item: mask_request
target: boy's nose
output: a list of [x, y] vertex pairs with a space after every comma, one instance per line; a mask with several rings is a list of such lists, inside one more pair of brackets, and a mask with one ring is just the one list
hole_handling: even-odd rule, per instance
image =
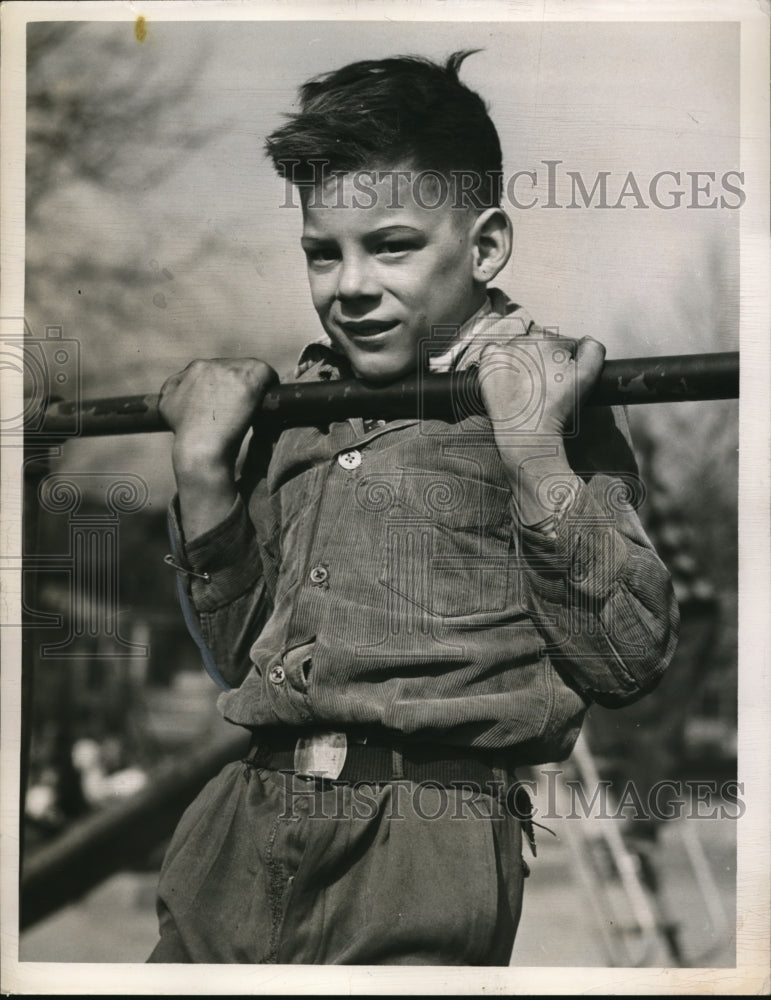
[[379, 284], [367, 262], [359, 259], [344, 259], [341, 265], [338, 278], [338, 296], [342, 299], [348, 299], [377, 296], [380, 292]]

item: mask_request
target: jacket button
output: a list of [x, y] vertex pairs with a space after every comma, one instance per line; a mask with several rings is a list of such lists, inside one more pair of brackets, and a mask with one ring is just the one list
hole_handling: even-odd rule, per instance
[[338, 464], [344, 469], [349, 471], [358, 467], [361, 463], [362, 459], [361, 454], [357, 449], [344, 452], [338, 455]]
[[317, 566], [312, 568], [309, 575], [310, 580], [313, 584], [318, 585], [325, 583], [328, 579], [329, 574], [327, 569], [323, 566]]
[[285, 673], [283, 667], [277, 666], [271, 669], [269, 673], [270, 680], [275, 684], [280, 684], [284, 682], [285, 678]]

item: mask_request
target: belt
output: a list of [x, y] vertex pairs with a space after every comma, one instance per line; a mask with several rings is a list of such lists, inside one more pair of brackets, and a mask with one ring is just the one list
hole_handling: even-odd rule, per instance
[[[382, 783], [401, 780], [451, 787], [470, 785], [491, 793], [514, 780], [511, 752], [460, 747], [413, 741], [381, 731], [348, 730], [343, 735], [343, 748], [331, 751], [337, 758], [338, 767], [327, 773], [325, 768], [308, 767], [307, 773], [318, 778], [326, 778], [345, 783]], [[319, 730], [283, 729], [274, 731], [262, 729], [254, 731], [249, 754], [244, 762], [252, 766], [303, 774], [305, 769], [298, 767], [298, 748], [311, 748]]]

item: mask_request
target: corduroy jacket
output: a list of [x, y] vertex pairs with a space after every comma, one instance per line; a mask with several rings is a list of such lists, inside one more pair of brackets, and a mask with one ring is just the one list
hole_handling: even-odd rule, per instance
[[[418, 739], [493, 749], [511, 748], [520, 763], [556, 762], [569, 754], [591, 701], [612, 707], [633, 701], [654, 687], [672, 656], [677, 641], [678, 613], [669, 575], [645, 535], [635, 508], [643, 497], [622, 408], [584, 408], [575, 435], [566, 441], [569, 461], [582, 482], [570, 497], [553, 538], [521, 524], [488, 419], [474, 415], [453, 423], [415, 418], [386, 421], [353, 419], [284, 430], [275, 442], [255, 433], [241, 473], [238, 498], [224, 522], [186, 544], [174, 500], [169, 511], [175, 553], [195, 574], [180, 579], [180, 597], [210, 673], [224, 690], [219, 705], [227, 720], [245, 726], [380, 727]], [[493, 292], [486, 310], [462, 330], [451, 363], [458, 370], [476, 365], [484, 344], [533, 334], [530, 317], [498, 292]], [[305, 349], [296, 376], [300, 381], [351, 377], [344, 358], [321, 343]], [[565, 489], [557, 480], [543, 489]]]

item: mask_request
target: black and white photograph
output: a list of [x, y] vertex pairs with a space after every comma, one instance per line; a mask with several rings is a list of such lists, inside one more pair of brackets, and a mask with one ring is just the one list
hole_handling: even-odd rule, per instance
[[10, 994], [580, 994], [753, 994], [769, 990], [769, 311], [769, 16], [762, 4], [332, 2], [161, 3], [24, 3], [2, 6], [0, 337], [2, 501], [2, 990]]

